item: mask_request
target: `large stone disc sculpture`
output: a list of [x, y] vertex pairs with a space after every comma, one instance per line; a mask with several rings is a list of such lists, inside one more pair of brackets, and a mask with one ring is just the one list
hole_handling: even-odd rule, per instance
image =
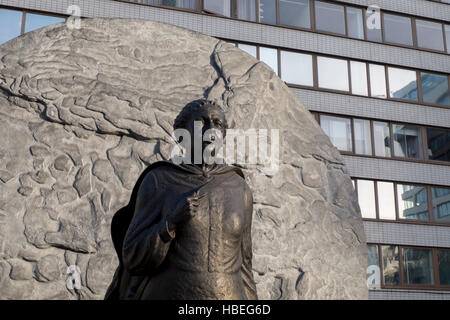
[[173, 145], [171, 137], [173, 120], [186, 103], [201, 98], [213, 100], [223, 107], [232, 128], [280, 129], [279, 171], [270, 174], [253, 165], [241, 165], [254, 195], [253, 237], [253, 269], [259, 297], [263, 299], [366, 299], [368, 292], [366, 284], [367, 251], [363, 226], [355, 193], [341, 157], [308, 111], [268, 66], [226, 42], [170, 25], [148, 21], [116, 19], [83, 20], [79, 29], [60, 24], [41, 29], [12, 40], [0, 47], [0, 293], [2, 299], [102, 299], [118, 264], [110, 236], [110, 225], [113, 214], [128, 203], [132, 187], [145, 167], [156, 161], [170, 158]]

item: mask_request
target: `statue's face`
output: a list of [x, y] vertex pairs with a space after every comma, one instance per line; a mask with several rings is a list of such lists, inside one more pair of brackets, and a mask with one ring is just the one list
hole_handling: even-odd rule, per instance
[[[190, 132], [192, 140], [194, 137], [194, 126], [196, 121], [201, 124], [201, 128], [202, 136], [203, 137], [206, 131], [212, 129], [216, 129], [222, 133], [222, 138], [224, 138], [226, 129], [225, 125], [226, 121], [224, 112], [218, 107], [209, 105], [199, 109], [195, 111], [191, 114], [190, 121], [187, 122], [185, 129]], [[202, 146], [202, 151], [212, 142], [203, 141]], [[191, 146], [193, 147], [193, 140]]]

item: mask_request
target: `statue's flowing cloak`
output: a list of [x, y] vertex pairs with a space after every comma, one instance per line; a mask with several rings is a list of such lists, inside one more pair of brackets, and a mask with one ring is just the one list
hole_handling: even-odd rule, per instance
[[[105, 300], [130, 299], [140, 299], [143, 291], [151, 278], [152, 274], [132, 274], [124, 267], [123, 250], [124, 241], [133, 218], [135, 211], [139, 190], [145, 178], [151, 171], [159, 168], [163, 169], [173, 169], [183, 172], [186, 176], [193, 175], [204, 175], [203, 171], [198, 167], [194, 165], [179, 165], [169, 161], [160, 161], [152, 164], [144, 170], [138, 179], [133, 189], [128, 205], [117, 211], [112, 220], [111, 227], [111, 234], [113, 242], [119, 261], [119, 265], [114, 275], [112, 282], [109, 287], [105, 296]], [[219, 164], [214, 166], [208, 173], [212, 177], [227, 174], [234, 172], [245, 180], [244, 174], [239, 168], [223, 164]], [[242, 275], [246, 287], [252, 289], [249, 291], [254, 291], [254, 298], [256, 298], [256, 290], [251, 273], [251, 269], [247, 270], [251, 265], [247, 256], [246, 267]], [[161, 195], [156, 192], [155, 197], [147, 200], [155, 203], [162, 200]], [[193, 191], [200, 189], [206, 182], [201, 185], [193, 185]], [[251, 246], [250, 248], [250, 261], [251, 259]], [[123, 296], [126, 291], [126, 297]]]

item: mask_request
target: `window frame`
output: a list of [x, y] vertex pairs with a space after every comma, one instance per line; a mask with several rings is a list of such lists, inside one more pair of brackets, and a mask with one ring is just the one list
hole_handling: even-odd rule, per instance
[[[318, 53], [302, 50], [298, 50], [267, 45], [262, 45], [249, 42], [230, 40], [222, 38], [222, 40], [232, 43], [237, 43], [253, 45], [259, 47], [261, 46], [278, 50], [278, 52], [283, 51], [288, 51], [296, 53], [312, 55], [313, 59], [313, 86], [301, 85], [285, 82], [289, 87], [342, 94], [367, 98], [398, 102], [419, 105], [429, 106], [441, 108], [450, 109], [450, 105], [424, 102], [423, 98], [421, 73], [428, 73], [437, 75], [447, 77], [448, 81], [448, 89], [450, 95], [450, 73], [448, 74], [436, 71], [426, 70], [388, 64], [381, 64], [377, 62], [367, 61], [359, 59], [355, 59], [334, 55]], [[318, 82], [318, 68], [317, 57], [322, 57], [348, 61], [347, 62], [348, 77], [349, 85], [349, 91], [344, 91], [333, 89], [319, 87]], [[409, 100], [392, 97], [390, 97], [389, 90], [389, 68], [401, 69], [415, 72], [416, 78], [418, 100]], [[352, 94], [351, 62], [355, 61], [366, 64], [367, 90], [368, 95]], [[371, 79], [370, 65], [372, 64], [384, 67], [386, 85], [386, 97], [376, 97], [372, 96], [371, 84], [370, 77]], [[278, 59], [279, 71], [277, 75], [281, 78], [281, 68], [280, 54], [278, 54]]]
[[[168, 9], [186, 11], [192, 13], [210, 15], [215, 15], [223, 18], [267, 25], [322, 34], [362, 41], [366, 41], [378, 44], [382, 44], [404, 48], [412, 48], [423, 51], [450, 55], [450, 52], [446, 50], [450, 45], [446, 43], [445, 29], [444, 26], [449, 22], [442, 20], [418, 16], [386, 10], [381, 10], [381, 42], [370, 40], [367, 37], [367, 26], [366, 19], [367, 7], [362, 5], [344, 3], [334, 0], [310, 0], [310, 22], [311, 28], [307, 28], [281, 24], [280, 17], [279, 0], [275, 0], [276, 18], [275, 24], [259, 21], [259, 0], [254, 0], [256, 12], [255, 21], [238, 19], [236, 0], [230, 0], [231, 4], [231, 16], [229, 17], [207, 11], [203, 9], [203, 0], [197, 0], [196, 10], [176, 7], [172, 7], [139, 3], [135, 0], [113, 0], [121, 2], [147, 6], [160, 7]], [[345, 34], [335, 33], [326, 31], [318, 30], [315, 23], [315, 1], [320, 1], [338, 5], [344, 6]], [[408, 45], [386, 42], [384, 34], [384, 13], [411, 18], [412, 45]], [[443, 29], [443, 37], [444, 51], [427, 48], [419, 47], [418, 44], [416, 23], [416, 19], [418, 19], [441, 24]], [[348, 35], [348, 28], [347, 7], [358, 9], [362, 9], [363, 15], [364, 39], [355, 38]], [[159, 4], [163, 0], [158, 0]]]
[[[380, 271], [380, 277], [379, 281], [381, 289], [394, 289], [409, 290], [413, 289], [426, 290], [433, 290], [450, 291], [450, 285], [440, 285], [438, 262], [438, 256], [437, 258], [438, 251], [450, 251], [450, 248], [443, 248], [423, 246], [405, 245], [394, 244], [388, 243], [376, 243], [368, 242], [367, 245], [373, 245], [377, 246], [379, 259], [378, 264]], [[431, 250], [432, 257], [433, 277], [434, 283], [430, 285], [431, 284], [406, 284], [404, 278], [404, 266], [403, 259], [404, 261], [403, 252], [404, 249], [410, 249]], [[382, 246], [394, 246], [398, 248], [399, 260], [399, 265], [400, 285], [386, 285], [384, 282], [383, 266], [382, 255]], [[375, 290], [370, 288], [369, 288], [369, 290]]]
[[[351, 179], [354, 182], [356, 195], [358, 195], [358, 180], [372, 181], [374, 183], [375, 199], [375, 204], [376, 218], [369, 218], [363, 217], [362, 220], [365, 221], [372, 221], [383, 222], [398, 223], [426, 225], [445, 226], [450, 226], [450, 222], [437, 221], [434, 217], [433, 211], [432, 198], [432, 188], [439, 188], [450, 189], [450, 186], [442, 186], [427, 184], [422, 184], [413, 182], [391, 181], [387, 180], [373, 179], [362, 177], [356, 177], [352, 176]], [[398, 195], [397, 191], [398, 185], [409, 185], [418, 187], [425, 188], [427, 196], [427, 202], [428, 220], [412, 219], [406, 219], [400, 218], [400, 211]], [[386, 182], [393, 183], [394, 194], [395, 204], [395, 219], [384, 219], [380, 218], [379, 205], [378, 182]]]
[[38, 15], [53, 17], [62, 18], [64, 18], [66, 22], [69, 17], [69, 15], [58, 14], [56, 13], [51, 13], [37, 10], [27, 9], [21, 8], [11, 7], [0, 5], [0, 9], [2, 9], [20, 12], [21, 14], [21, 28], [19, 36], [25, 34], [26, 18], [27, 14], [31, 14]]

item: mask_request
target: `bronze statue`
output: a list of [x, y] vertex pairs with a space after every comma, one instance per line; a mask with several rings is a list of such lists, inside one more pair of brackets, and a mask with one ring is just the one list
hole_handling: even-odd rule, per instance
[[[246, 183], [242, 172], [239, 168], [223, 164], [207, 164], [204, 160], [197, 164], [176, 164], [171, 161], [161, 161], [151, 165], [142, 173], [133, 190], [129, 204], [117, 212], [112, 221], [111, 231], [114, 244], [120, 263], [104, 299], [257, 299], [256, 288], [252, 273], [252, 259], [251, 228], [253, 207], [251, 190]], [[175, 121], [174, 129], [185, 128], [194, 138], [194, 121], [202, 121], [202, 134], [209, 129], [218, 129], [225, 136], [227, 125], [224, 113], [219, 106], [208, 100], [197, 100], [185, 106]], [[202, 152], [208, 146], [207, 142], [202, 144]], [[194, 155], [194, 142], [190, 154]]]

